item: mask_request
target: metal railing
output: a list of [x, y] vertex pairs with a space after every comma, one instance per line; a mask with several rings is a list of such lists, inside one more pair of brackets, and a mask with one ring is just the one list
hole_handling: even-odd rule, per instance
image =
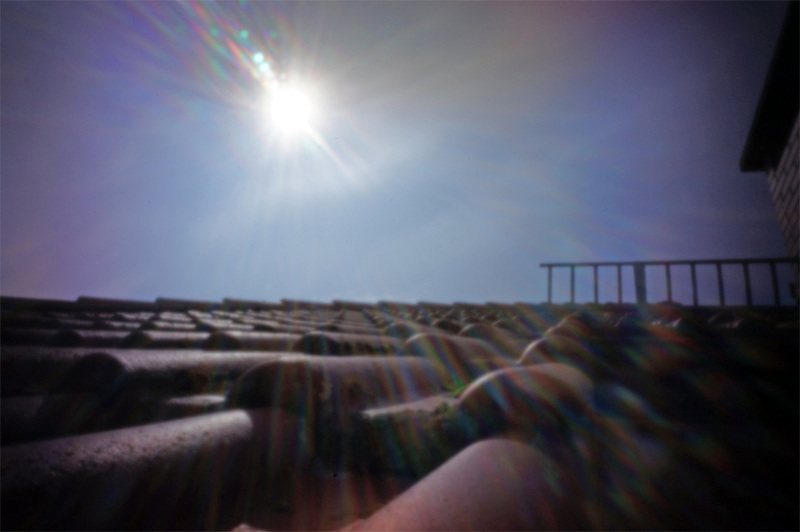
[[741, 265], [743, 269], [747, 306], [753, 306], [752, 290], [749, 266], [753, 264], [768, 264], [770, 268], [774, 302], [775, 306], [781, 306], [781, 301], [776, 264], [798, 264], [798, 257], [703, 260], [649, 261], [605, 262], [547, 263], [541, 263], [540, 267], [548, 268], [547, 302], [552, 304], [553, 268], [570, 268], [570, 302], [575, 303], [575, 269], [581, 267], [589, 267], [593, 269], [594, 302], [599, 303], [598, 268], [603, 267], [616, 267], [618, 303], [623, 303], [622, 288], [622, 267], [633, 266], [636, 300], [637, 304], [647, 304], [646, 266], [661, 266], [665, 267], [667, 296], [668, 301], [673, 302], [671, 267], [689, 265], [691, 273], [692, 298], [694, 306], [698, 306], [698, 295], [696, 265], [715, 265], [716, 272], [720, 306], [726, 305], [722, 266], [730, 264]]

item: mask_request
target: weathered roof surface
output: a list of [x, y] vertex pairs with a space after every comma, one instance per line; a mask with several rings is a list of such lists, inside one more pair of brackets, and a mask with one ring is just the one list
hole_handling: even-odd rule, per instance
[[798, 521], [798, 310], [687, 308], [679, 306], [393, 303], [228, 300], [203, 302], [159, 298], [153, 302], [85, 298], [69, 301], [0, 298], [1, 323], [2, 437], [1, 522], [3, 529], [83, 530], [422, 529], [796, 529]]
[[789, 2], [786, 19], [774, 53], [740, 161], [741, 171], [766, 171], [775, 166], [778, 162], [788, 137], [797, 118], [800, 104], [800, 37], [798, 33], [800, 26], [800, 18], [798, 14], [798, 1]]

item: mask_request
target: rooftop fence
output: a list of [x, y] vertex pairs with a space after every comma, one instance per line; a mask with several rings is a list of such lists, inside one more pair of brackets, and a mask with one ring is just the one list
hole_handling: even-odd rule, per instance
[[[647, 284], [646, 267], [665, 268], [665, 274], [667, 301], [673, 302], [673, 266], [689, 266], [691, 278], [691, 290], [693, 306], [699, 306], [697, 271], [699, 265], [715, 265], [719, 306], [726, 306], [725, 279], [723, 275], [723, 265], [740, 265], [743, 270], [746, 306], [754, 306], [750, 265], [764, 264], [769, 266], [774, 306], [783, 306], [778, 277], [777, 265], [782, 264], [793, 265], [795, 276], [799, 258], [781, 257], [776, 258], [727, 259], [713, 260], [640, 261], [608, 262], [543, 263], [539, 266], [548, 269], [547, 301], [552, 304], [553, 294], [553, 268], [570, 268], [570, 302], [574, 304], [576, 289], [575, 273], [577, 268], [591, 268], [593, 272], [593, 284], [594, 302], [599, 303], [599, 293], [598, 272], [600, 268], [616, 268], [617, 301], [623, 303], [623, 268], [633, 268], [633, 282], [637, 304], [647, 304]], [[797, 303], [792, 303], [786, 298], [785, 305], [792, 305]]]

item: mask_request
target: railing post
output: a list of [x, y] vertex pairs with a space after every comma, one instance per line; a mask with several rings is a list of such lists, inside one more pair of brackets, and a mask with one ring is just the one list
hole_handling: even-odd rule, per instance
[[575, 266], [570, 264], [570, 302], [573, 303], [575, 302]]
[[552, 271], [553, 267], [550, 265], [547, 266], [548, 274], [547, 299], [548, 303], [552, 303]]
[[781, 305], [780, 298], [780, 293], [779, 288], [775, 261], [770, 261], [769, 265], [770, 265], [771, 274], [773, 289], [775, 303], [776, 307]]
[[669, 263], [665, 263], [666, 273], [667, 295], [669, 303], [673, 301], [672, 293], [671, 270]]
[[643, 305], [647, 303], [646, 276], [644, 264], [635, 263], [633, 264], [634, 270], [634, 279], [637, 304]]
[[697, 277], [696, 279], [696, 266], [695, 262], [690, 264], [691, 274], [692, 289], [693, 305], [698, 307]]
[[749, 307], [753, 306], [752, 297], [751, 285], [749, 271], [749, 262], [743, 262], [742, 265], [743, 265], [744, 279], [745, 283], [746, 295], [747, 306]]
[[617, 267], [617, 273], [618, 295], [618, 303], [622, 303], [623, 299], [622, 280], [622, 265], [617, 264], [616, 269]]
[[725, 300], [725, 295], [723, 283], [722, 271], [722, 267], [721, 263], [717, 262], [716, 266], [718, 285], [718, 289], [720, 302], [721, 307], [726, 305]]
[[597, 303], [599, 302], [598, 281], [598, 267], [597, 265], [593, 265], [594, 288], [594, 302]]

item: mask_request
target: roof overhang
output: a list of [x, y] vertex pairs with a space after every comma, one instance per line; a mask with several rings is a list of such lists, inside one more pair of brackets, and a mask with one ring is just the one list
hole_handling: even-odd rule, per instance
[[791, 1], [789, 5], [786, 17], [768, 72], [740, 161], [740, 169], [744, 172], [767, 171], [777, 165], [788, 137], [797, 118], [800, 96], [800, 85], [798, 73], [800, 66], [798, 28], [800, 24], [798, 17], [798, 1]]

